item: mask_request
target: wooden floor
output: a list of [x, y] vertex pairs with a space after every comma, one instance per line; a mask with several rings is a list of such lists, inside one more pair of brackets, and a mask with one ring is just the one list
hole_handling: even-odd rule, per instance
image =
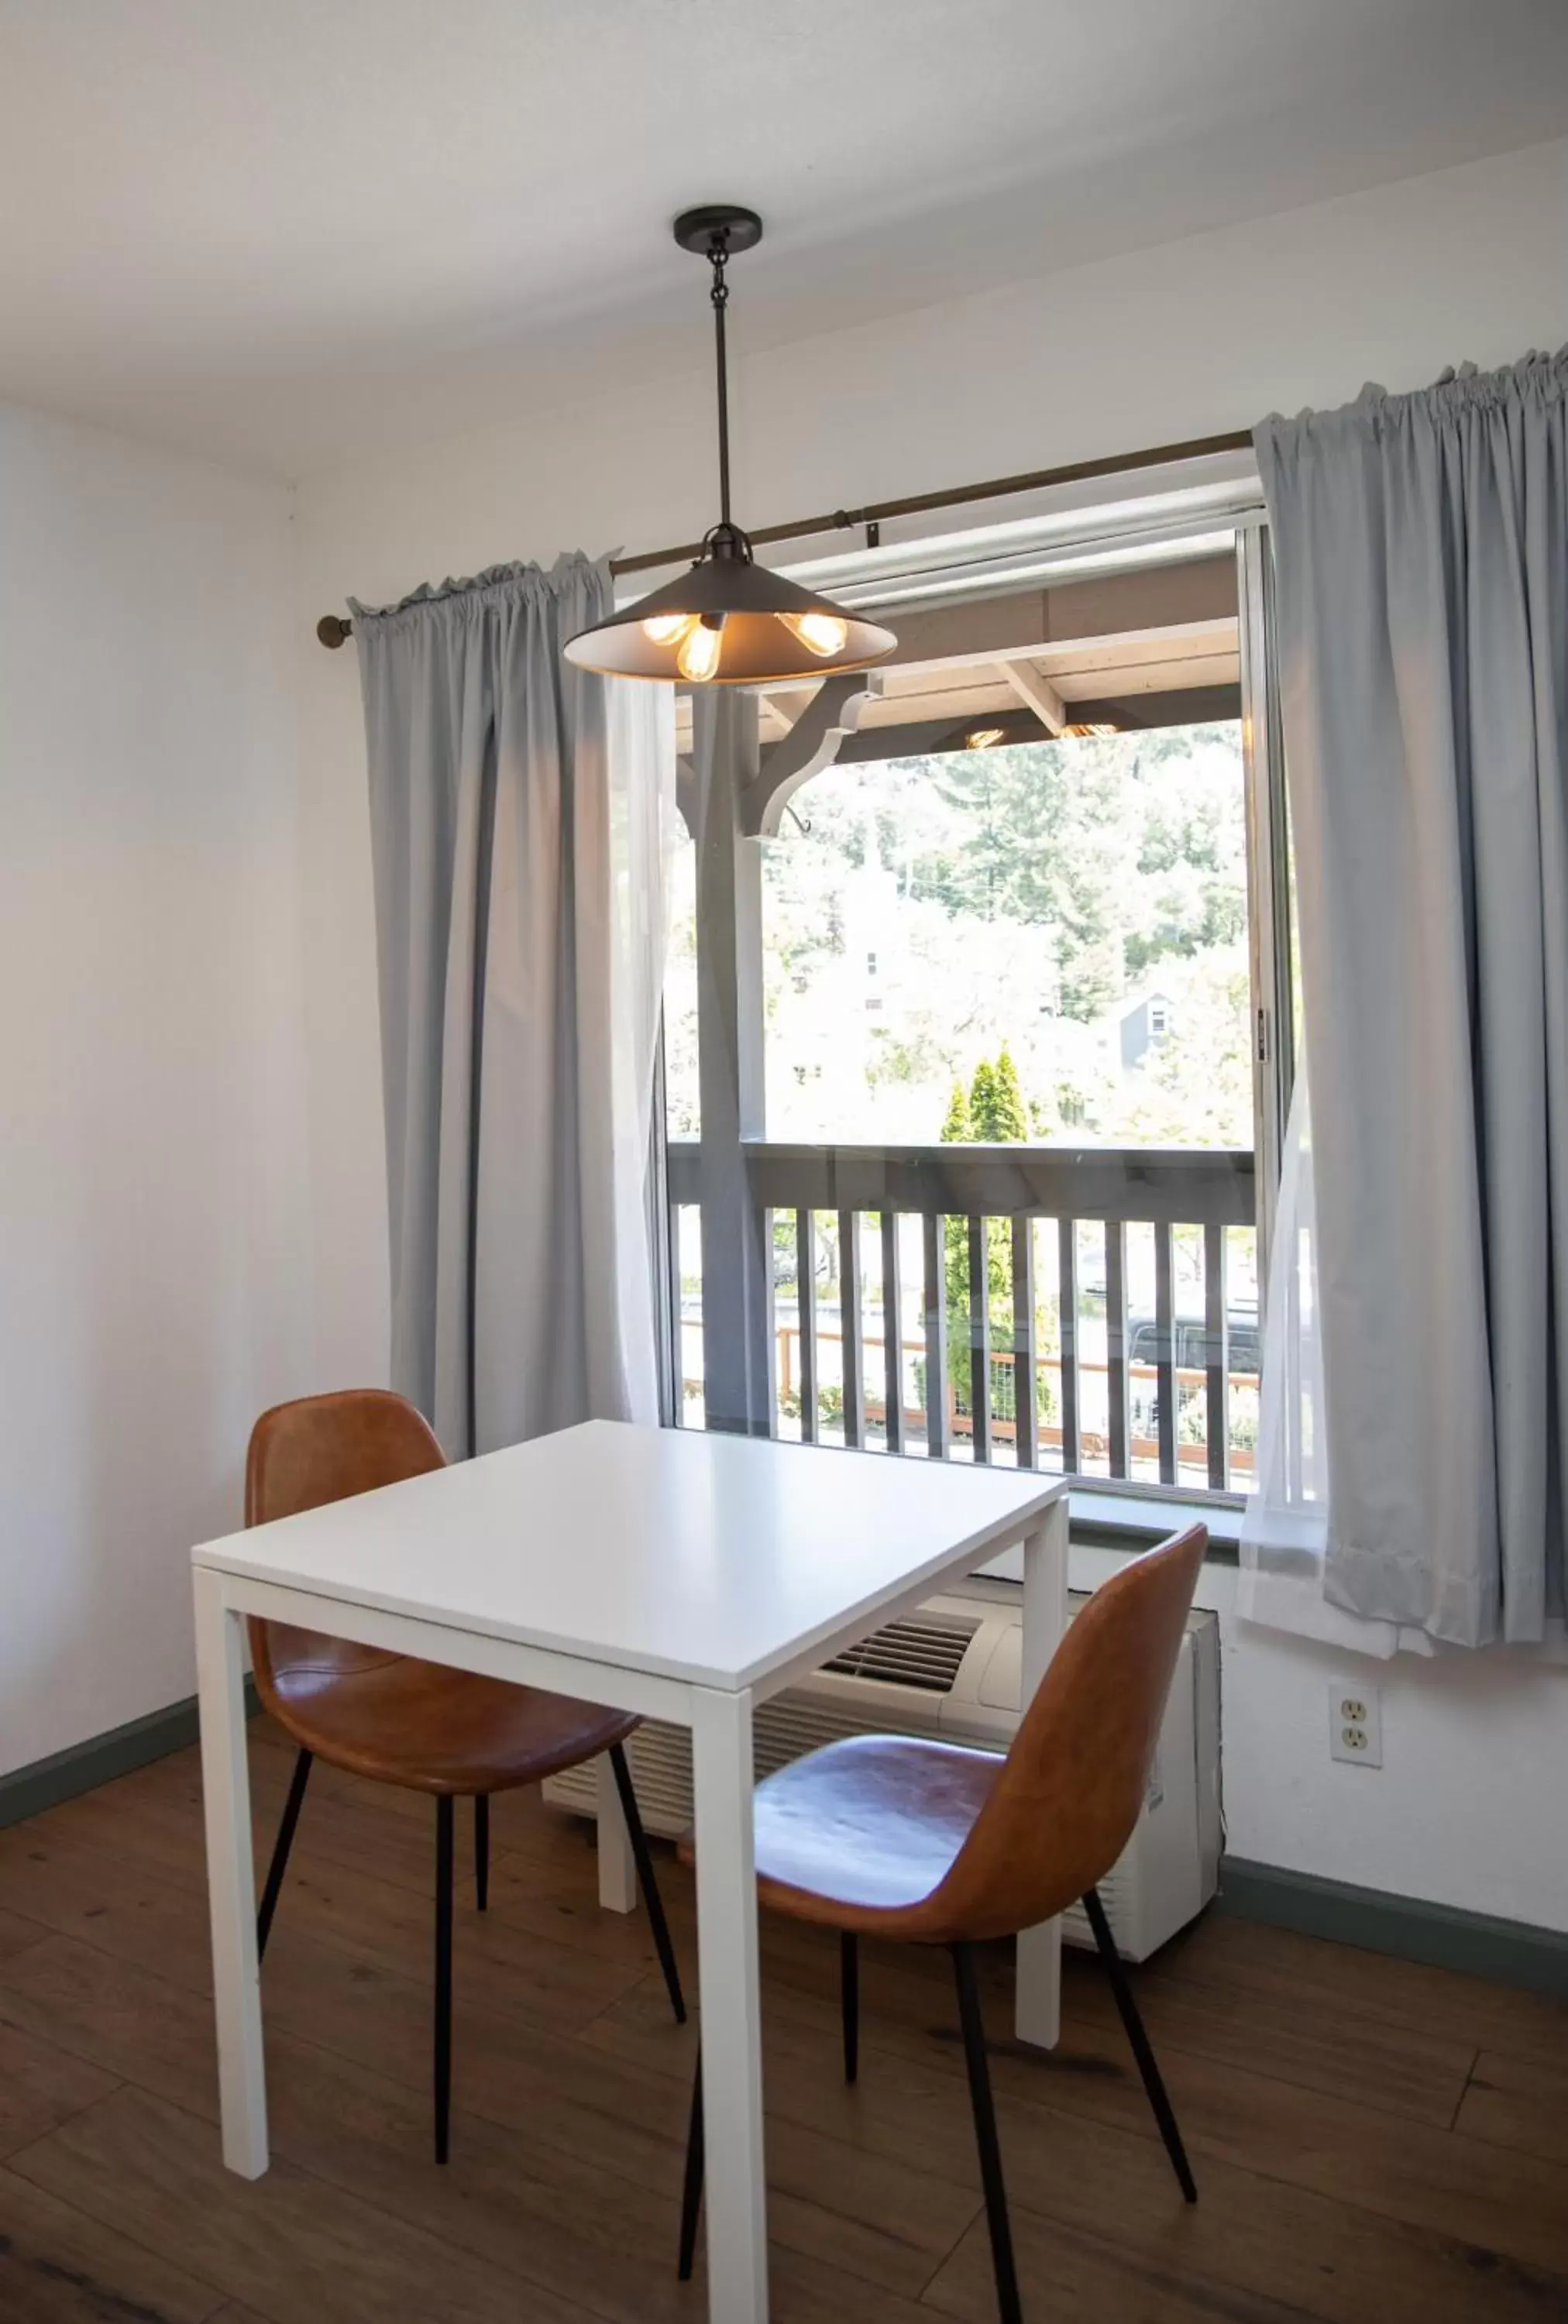
[[[187, 1753], [0, 1834], [0, 2318], [13, 2324], [655, 2324], [706, 2318], [703, 2285], [678, 2286], [672, 2265], [692, 2035], [671, 2025], [644, 1924], [599, 1914], [585, 1833], [522, 1795], [498, 1804], [491, 1914], [459, 1913], [454, 2162], [438, 2172], [429, 2149], [429, 1960], [433, 1818], [428, 1803], [317, 1771], [265, 1971], [273, 2170], [247, 2186], [218, 2163], [197, 1766]], [[1213, 1916], [1137, 1978], [1203, 2190], [1195, 2211], [1181, 2205], [1093, 1961], [1068, 1957], [1064, 2043], [1050, 2057], [1009, 2045], [1006, 1962], [990, 1971], [1001, 2120], [1030, 2324], [1485, 2324], [1568, 2319], [1568, 2005]], [[862, 2081], [840, 2083], [833, 1941], [764, 1923], [774, 2313], [787, 2324], [923, 2324], [994, 2314], [962, 2065], [944, 1960], [873, 1949], [865, 1963]], [[291, 1759], [261, 1725], [252, 1752], [260, 1835], [270, 1842]], [[695, 1984], [689, 1887], [661, 1854], [678, 1944]]]

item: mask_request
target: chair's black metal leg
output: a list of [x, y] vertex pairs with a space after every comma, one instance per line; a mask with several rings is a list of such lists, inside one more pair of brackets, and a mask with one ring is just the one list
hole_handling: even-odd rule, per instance
[[683, 2187], [678, 2265], [678, 2279], [688, 2282], [692, 2275], [702, 2198], [705, 2164], [705, 2140], [702, 2089], [701, 2051], [699, 2047], [694, 2070], [693, 2089]]
[[618, 1743], [611, 1748], [609, 1755], [633, 1854], [637, 1872], [667, 1989], [677, 2024], [686, 2023], [687, 2012], [675, 1953], [623, 1747]]
[[313, 1760], [312, 1752], [302, 1748], [298, 1755], [258, 1913], [257, 1930], [258, 1961], [264, 1955]]
[[1167, 2151], [1187, 2203], [1197, 2202], [1197, 2190], [1174, 2113], [1097, 1891], [1091, 1887], [1083, 1899], [1096, 1945], [1108, 1973], [1118, 2010], [1126, 2031]]
[[844, 2075], [846, 2082], [853, 2084], [858, 2079], [859, 2017], [859, 1963], [857, 1937], [851, 1932], [841, 1932], [841, 2005]]
[[438, 1796], [435, 1943], [434, 2069], [435, 2149], [437, 2164], [445, 2164], [448, 2158], [451, 2064], [452, 1950], [454, 1871], [454, 1801], [450, 1794]]
[[483, 1793], [475, 1797], [475, 1886], [477, 1909], [481, 1912], [487, 1910], [490, 1857], [490, 1795]]
[[965, 2055], [1001, 2324], [1023, 2324], [995, 2116], [982, 2008], [973, 1946], [960, 1941], [952, 1946]]

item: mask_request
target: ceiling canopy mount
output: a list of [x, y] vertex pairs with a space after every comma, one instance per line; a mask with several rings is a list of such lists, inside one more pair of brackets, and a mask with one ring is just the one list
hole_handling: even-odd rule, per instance
[[763, 235], [763, 223], [758, 212], [729, 203], [696, 207], [680, 214], [674, 221], [672, 231], [676, 243], [687, 252], [710, 258], [721, 254], [725, 258], [742, 254], [758, 245]]

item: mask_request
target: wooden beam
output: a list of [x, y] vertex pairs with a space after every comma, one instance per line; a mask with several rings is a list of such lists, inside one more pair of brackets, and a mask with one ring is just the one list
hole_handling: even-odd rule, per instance
[[1002, 659], [996, 666], [1019, 700], [1038, 717], [1049, 733], [1059, 736], [1068, 722], [1066, 710], [1061, 696], [1054, 685], [1027, 661]]

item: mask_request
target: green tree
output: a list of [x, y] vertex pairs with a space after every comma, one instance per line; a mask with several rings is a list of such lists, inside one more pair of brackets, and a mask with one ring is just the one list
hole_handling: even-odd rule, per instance
[[968, 1095], [969, 1137], [973, 1142], [989, 1142], [992, 1138], [992, 1127], [996, 1103], [994, 1068], [989, 1059], [982, 1057], [975, 1065]]
[[1004, 746], [927, 761], [939, 793], [959, 814], [965, 840], [962, 849], [929, 856], [914, 869], [913, 893], [933, 895], [952, 913], [1052, 927], [1056, 941], [1062, 1011], [1084, 1022], [1095, 1018], [1121, 988], [1121, 918], [1119, 897], [1126, 878], [1126, 757], [1091, 742]]
[[[1028, 1142], [1028, 1115], [1014, 1062], [1005, 1042], [995, 1061], [982, 1057], [975, 1065], [968, 1092], [955, 1083], [942, 1131], [943, 1142]], [[945, 1222], [945, 1265], [949, 1371], [961, 1407], [971, 1406], [972, 1363], [969, 1221], [950, 1215]], [[1011, 1230], [1009, 1221], [993, 1218], [986, 1222], [987, 1300], [992, 1333], [1010, 1339], [1012, 1329]]]
[[970, 1096], [970, 1112], [974, 1140], [997, 1143], [1028, 1142], [1029, 1133], [1027, 1111], [1014, 1060], [1005, 1041], [993, 1065], [982, 1060], [976, 1069]]

